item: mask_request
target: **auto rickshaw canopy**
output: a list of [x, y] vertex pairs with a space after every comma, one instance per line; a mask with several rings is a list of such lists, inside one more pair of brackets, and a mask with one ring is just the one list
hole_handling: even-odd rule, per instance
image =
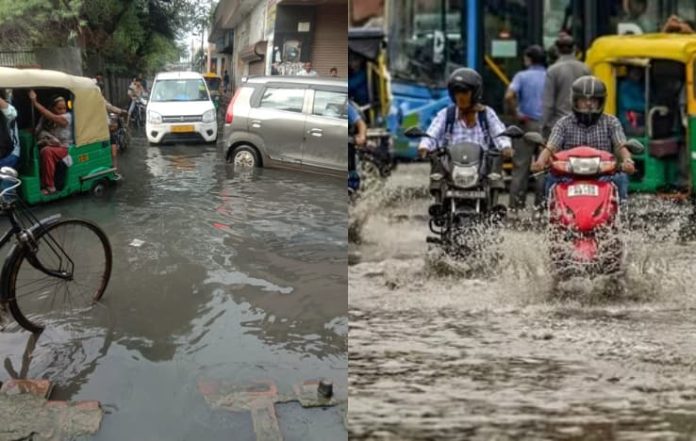
[[73, 95], [73, 101], [72, 110], [73, 114], [75, 142], [77, 146], [84, 145], [109, 139], [109, 133], [106, 114], [105, 100], [100, 89], [94, 80], [90, 78], [71, 75], [58, 71], [38, 69], [20, 69], [4, 67], [0, 67], [0, 88], [61, 88], [69, 90]]
[[594, 41], [587, 54], [586, 63], [590, 69], [600, 63], [611, 62], [626, 58], [654, 58], [665, 59], [687, 63], [696, 55], [696, 34], [655, 33], [657, 34], [629, 35], [617, 35], [600, 37]]

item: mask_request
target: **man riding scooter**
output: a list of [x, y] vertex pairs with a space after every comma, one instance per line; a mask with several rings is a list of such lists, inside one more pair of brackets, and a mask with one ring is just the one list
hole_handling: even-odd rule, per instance
[[[635, 168], [631, 154], [626, 146], [627, 140], [620, 122], [616, 117], [603, 112], [607, 95], [604, 83], [594, 76], [588, 75], [579, 78], [572, 84], [571, 95], [573, 113], [562, 118], [555, 124], [548, 140], [537, 161], [532, 164], [532, 171], [537, 172], [544, 170], [553, 154], [558, 151], [566, 150], [579, 146], [588, 146], [608, 152], [614, 152], [621, 160], [621, 172], [602, 178], [612, 180], [618, 188], [620, 202], [626, 202], [628, 195], [628, 174], [634, 174]], [[562, 179], [551, 174], [547, 174], [545, 185], [545, 193], [547, 197], [551, 187]]]

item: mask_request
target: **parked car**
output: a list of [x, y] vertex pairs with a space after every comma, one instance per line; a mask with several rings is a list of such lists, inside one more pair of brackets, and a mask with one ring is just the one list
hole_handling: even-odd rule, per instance
[[247, 78], [237, 89], [227, 109], [224, 128], [224, 141], [227, 161], [239, 167], [282, 167], [340, 175], [347, 173], [347, 139], [348, 135], [347, 104], [348, 100], [346, 80], [272, 76]]
[[148, 141], [152, 144], [157, 144], [171, 142], [213, 142], [217, 141], [217, 124], [216, 109], [202, 75], [194, 72], [168, 72], [157, 74], [153, 83], [147, 107], [146, 133]]

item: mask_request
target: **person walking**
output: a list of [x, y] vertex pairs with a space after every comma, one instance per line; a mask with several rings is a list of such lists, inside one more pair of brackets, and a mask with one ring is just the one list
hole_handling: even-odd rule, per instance
[[571, 94], [571, 88], [574, 81], [583, 76], [590, 75], [590, 70], [585, 64], [577, 60], [574, 55], [575, 43], [572, 37], [566, 34], [561, 34], [556, 42], [559, 55], [558, 61], [550, 67], [547, 71], [542, 102], [543, 109], [541, 123], [543, 137], [548, 137], [557, 121], [561, 118], [572, 113]]
[[[517, 73], [514, 77], [505, 95], [505, 101], [514, 112], [520, 126], [525, 132], [541, 132], [542, 100], [546, 75], [545, 60], [546, 56], [545, 52], [541, 46], [533, 45], [525, 49], [524, 58], [525, 70]], [[510, 186], [510, 199], [509, 208], [513, 211], [525, 208], [530, 167], [537, 146], [520, 139], [516, 139], [514, 149], [512, 178]], [[539, 206], [543, 199], [543, 181], [538, 178], [535, 201], [535, 207]]]

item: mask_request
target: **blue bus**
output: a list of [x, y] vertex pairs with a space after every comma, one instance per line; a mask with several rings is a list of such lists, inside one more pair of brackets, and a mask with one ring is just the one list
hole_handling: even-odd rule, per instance
[[640, 33], [657, 32], [670, 14], [677, 14], [686, 20], [696, 20], [696, 0], [386, 0], [382, 21], [387, 38], [393, 108], [391, 113], [392, 127], [396, 127], [395, 156], [401, 159], [413, 159], [416, 155], [416, 144], [403, 137], [403, 128], [416, 125], [426, 128], [435, 114], [449, 103], [445, 82], [453, 70], [462, 66], [473, 67], [482, 74], [484, 81], [484, 101], [503, 115], [511, 113], [509, 109], [503, 109], [503, 96], [512, 76], [524, 67], [521, 55], [527, 46], [538, 43], [549, 49], [560, 31], [570, 32], [575, 38], [581, 54], [597, 36], [615, 33]]

